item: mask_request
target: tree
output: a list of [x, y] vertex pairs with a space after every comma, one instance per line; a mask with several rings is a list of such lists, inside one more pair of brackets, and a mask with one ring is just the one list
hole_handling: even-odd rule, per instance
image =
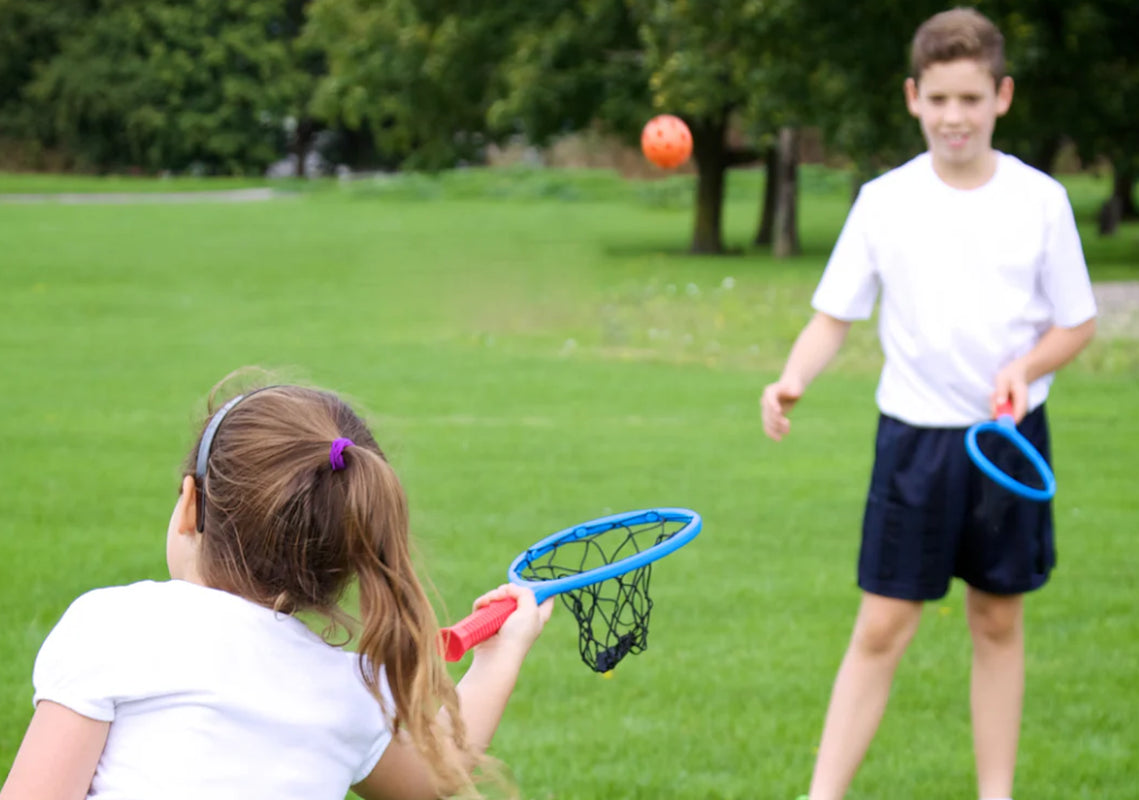
[[775, 97], [774, 87], [756, 83], [762, 73], [757, 65], [773, 63], [764, 53], [775, 39], [783, 8], [794, 7], [790, 3], [718, 0], [696, 3], [661, 0], [588, 0], [578, 4], [535, 3], [536, 11], [515, 36], [515, 55], [503, 65], [507, 94], [492, 106], [492, 121], [499, 125], [514, 124], [537, 142], [596, 123], [632, 142], [653, 112], [670, 112], [684, 119], [693, 133], [697, 183], [691, 250], [698, 253], [723, 253], [722, 212], [726, 173], [732, 166], [755, 161], [761, 154], [755, 147], [731, 145], [727, 137], [730, 126], [744, 124], [756, 92]]
[[1044, 172], [1051, 173], [1058, 153], [1068, 138], [1081, 138], [1078, 129], [1082, 126], [1087, 97], [1086, 74], [1093, 52], [1089, 47], [1089, 25], [1095, 26], [1094, 17], [1083, 13], [1091, 5], [1057, 0], [989, 0], [979, 8], [998, 24], [1005, 36], [1007, 68], [1015, 83], [1014, 101], [1007, 116], [999, 122], [994, 138], [995, 144]]
[[649, 88], [650, 78], [635, 20], [624, 0], [585, 0], [575, 3], [522, 0], [525, 10], [510, 33], [508, 53], [500, 65], [500, 89], [490, 106], [487, 120], [500, 135], [521, 135], [533, 144], [544, 145], [557, 136], [597, 126], [633, 144], [653, 109]]
[[371, 126], [379, 148], [406, 166], [437, 168], [477, 159], [485, 143], [519, 135], [536, 144], [596, 125], [633, 142], [653, 110], [673, 112], [686, 120], [693, 132], [698, 175], [692, 251], [713, 253], [722, 252], [721, 214], [726, 169], [759, 157], [756, 148], [731, 148], [724, 135], [750, 104], [758, 64], [776, 36], [775, 22], [795, 4], [788, 0], [712, 0], [701, 3], [676, 3], [663, 0], [584, 0], [575, 4], [548, 0], [503, 0], [492, 5], [471, 0], [441, 4], [434, 0], [389, 0], [380, 4], [357, 0], [314, 0], [305, 37], [328, 53], [329, 73], [319, 87], [314, 107], [321, 118], [354, 127]]
[[286, 130], [290, 129], [290, 151], [294, 160], [295, 174], [302, 177], [306, 175], [307, 156], [311, 149], [316, 135], [321, 127], [312, 114], [312, 101], [317, 83], [327, 70], [324, 53], [302, 37], [307, 18], [307, 9], [311, 0], [285, 0], [283, 14], [275, 27], [285, 45], [288, 61], [294, 68], [295, 91], [290, 111], [290, 116], [286, 117]]
[[1139, 39], [1139, 8], [1134, 3], [1117, 1], [1095, 4], [1096, 17], [1087, 40], [1096, 55], [1087, 73], [1088, 96], [1094, 112], [1081, 114], [1082, 130], [1078, 135], [1081, 152], [1086, 160], [1102, 155], [1110, 161], [1113, 173], [1112, 192], [1105, 202], [1101, 215], [1109, 224], [1101, 226], [1101, 233], [1110, 234], [1119, 221], [1139, 219], [1134, 192], [1139, 173], [1139, 128], [1136, 124], [1135, 110], [1139, 105], [1139, 60], [1136, 56], [1135, 44]]
[[53, 139], [99, 168], [184, 169], [194, 165], [211, 172], [244, 173], [261, 170], [284, 152], [287, 120], [296, 117], [311, 83], [311, 75], [296, 59], [289, 43], [295, 31], [296, 4], [283, 0], [104, 0], [98, 12], [64, 38], [58, 54], [38, 71], [25, 92]]
[[350, 129], [370, 128], [380, 154], [407, 167], [437, 169], [480, 160], [490, 137], [487, 114], [498, 85], [498, 66], [507, 53], [512, 31], [525, 7], [524, 2], [482, 3], [472, 0], [444, 4], [430, 0], [388, 0], [380, 4], [363, 0], [314, 0], [304, 38], [326, 53], [329, 72], [319, 84], [312, 109], [323, 121], [345, 124]]
[[744, 46], [744, 32], [757, 21], [748, 17], [757, 12], [761, 4], [714, 0], [704, 3], [673, 3], [666, 0], [629, 0], [637, 24], [655, 108], [677, 114], [687, 121], [693, 135], [697, 178], [695, 216], [691, 247], [693, 253], [723, 253], [722, 216], [726, 169], [739, 161], [756, 159], [757, 152], [738, 153], [729, 147], [726, 137], [733, 113], [747, 101], [747, 89], [738, 82], [739, 72], [735, 62]]
[[0, 135], [33, 141], [42, 132], [26, 101], [25, 91], [38, 69], [58, 55], [63, 37], [83, 26], [97, 6], [97, 0], [62, 0], [46, 4], [34, 0], [0, 0]]
[[806, 38], [801, 44], [811, 52], [817, 66], [810, 79], [815, 118], [829, 147], [853, 161], [852, 196], [864, 181], [918, 153], [922, 148], [919, 126], [909, 117], [903, 98], [903, 85], [909, 71], [909, 45], [918, 26], [931, 15], [945, 9], [944, 4], [933, 0], [893, 0], [854, 6], [840, 0], [816, 0], [802, 7], [805, 17], [800, 26]]
[[803, 3], [768, 3], [764, 10], [766, 25], [757, 33], [757, 38], [747, 57], [736, 61], [740, 83], [748, 88], [747, 100], [739, 119], [758, 145], [765, 173], [758, 223], [754, 241], [758, 245], [770, 245], [776, 258], [799, 253], [798, 218], [798, 188], [800, 127], [816, 122], [819, 111], [813, 100], [812, 78], [819, 58], [811, 49], [808, 25], [813, 24]]
[[1074, 142], [1083, 163], [1090, 164], [1101, 158], [1109, 160], [1113, 169], [1113, 188], [1100, 214], [1101, 231], [1109, 234], [1122, 219], [1137, 218], [1133, 192], [1139, 169], [1139, 130], [1134, 122], [1134, 110], [1139, 102], [1139, 62], [1135, 57], [1135, 43], [1139, 38], [1139, 7], [1129, 0], [990, 0], [983, 6], [1000, 24], [1006, 36], [1009, 67], [1018, 87], [1011, 111], [998, 128], [998, 141], [1038, 168], [1050, 172], [1059, 149], [1066, 141]]

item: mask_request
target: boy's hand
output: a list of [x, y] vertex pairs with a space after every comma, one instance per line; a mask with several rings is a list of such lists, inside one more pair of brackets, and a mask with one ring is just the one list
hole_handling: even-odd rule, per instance
[[1028, 397], [1028, 385], [1025, 367], [1018, 361], [1014, 361], [1002, 369], [996, 376], [994, 390], [990, 397], [990, 416], [996, 419], [998, 406], [1011, 401], [1014, 421], [1019, 424], [1027, 413]]
[[804, 388], [801, 382], [781, 377], [779, 380], [765, 387], [760, 399], [762, 421], [765, 434], [775, 441], [780, 441], [789, 431], [791, 423], [787, 416], [802, 395]]

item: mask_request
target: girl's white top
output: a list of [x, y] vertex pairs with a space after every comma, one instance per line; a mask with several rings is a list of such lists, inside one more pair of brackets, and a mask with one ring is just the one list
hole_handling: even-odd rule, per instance
[[101, 800], [265, 799], [339, 800], [374, 767], [392, 738], [378, 702], [365, 688], [354, 653], [328, 645], [296, 618], [274, 612], [229, 593], [175, 580], [98, 589], [77, 598], [43, 643], [34, 667], [35, 702], [51, 700], [89, 718], [111, 722], [108, 739], [87, 797]]
[[[885, 414], [919, 426], [942, 427], [968, 426], [989, 417], [989, 399], [998, 370], [1030, 350], [1051, 326], [1073, 327], [1095, 316], [1096, 305], [1070, 203], [1061, 183], [1009, 155], [998, 152], [998, 168], [987, 184], [972, 190], [955, 190], [938, 178], [928, 152], [862, 186], [812, 300], [815, 309], [842, 320], [869, 319], [880, 296], [879, 337], [886, 357], [877, 392], [878, 407]], [[1029, 386], [1029, 409], [1039, 406], [1047, 396], [1052, 376], [1047, 374]]]

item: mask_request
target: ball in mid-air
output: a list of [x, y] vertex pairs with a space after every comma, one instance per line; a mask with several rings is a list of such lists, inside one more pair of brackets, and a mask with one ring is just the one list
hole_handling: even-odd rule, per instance
[[673, 169], [685, 163], [691, 155], [693, 142], [691, 133], [687, 125], [679, 117], [668, 114], [662, 114], [651, 119], [643, 129], [641, 137], [642, 151], [651, 162], [664, 169]]

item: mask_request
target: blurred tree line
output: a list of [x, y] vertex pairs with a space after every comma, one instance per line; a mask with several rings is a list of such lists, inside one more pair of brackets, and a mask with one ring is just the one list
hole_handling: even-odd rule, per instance
[[[483, 161], [488, 144], [520, 139], [538, 146], [571, 132], [597, 128], [635, 143], [641, 127], [653, 113], [672, 112], [686, 119], [694, 134], [697, 181], [692, 250], [719, 253], [726, 170], [744, 163], [764, 163], [768, 173], [754, 237], [781, 255], [797, 252], [796, 209], [799, 132], [808, 127], [821, 131], [828, 153], [841, 155], [854, 169], [854, 186], [922, 149], [918, 126], [906, 113], [900, 88], [908, 70], [908, 45], [918, 23], [947, 5], [927, 0], [496, 0], [0, 0], [0, 146], [30, 166], [52, 161], [79, 170], [256, 174], [290, 154], [302, 175], [307, 156], [318, 144], [332, 162], [365, 168], [440, 169]], [[1085, 163], [1110, 162], [1114, 186], [1100, 216], [1103, 233], [1136, 214], [1133, 191], [1139, 169], [1139, 59], [1139, 3], [1134, 0], [982, 0], [972, 3], [1002, 26], [1010, 69], [1018, 86], [1011, 113], [998, 126], [996, 145], [1049, 172], [1063, 144], [1072, 143]]]

